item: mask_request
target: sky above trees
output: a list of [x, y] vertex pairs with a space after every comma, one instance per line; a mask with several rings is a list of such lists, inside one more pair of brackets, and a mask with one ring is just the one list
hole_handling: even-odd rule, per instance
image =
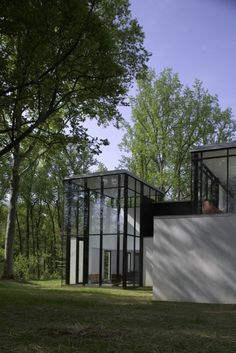
[[[148, 0], [144, 1], [136, 0], [131, 0], [131, 6], [133, 17], [137, 18], [145, 33], [145, 45], [147, 50], [152, 53], [149, 64], [158, 73], [166, 67], [172, 67], [174, 72], [178, 73], [182, 83], [191, 86], [196, 77], [203, 82], [204, 87], [208, 89], [211, 94], [218, 94], [220, 106], [224, 109], [228, 107], [232, 108], [234, 117], [236, 117], [236, 70], [235, 66], [236, 46], [235, 32], [236, 28], [236, 0]], [[103, 148], [103, 153], [99, 158], [110, 170], [118, 166], [121, 153], [118, 146], [124, 133], [112, 127], [106, 128], [97, 128], [95, 124], [90, 126], [90, 133], [110, 140], [110, 146]], [[120, 108], [125, 119], [129, 120], [131, 112], [130, 108]], [[130, 91], [131, 96], [135, 94], [135, 86]]]
[[[143, 1], [137, 0], [131, 0], [132, 16], [137, 18], [145, 33], [145, 44], [148, 51], [152, 53], [149, 64], [158, 73], [166, 67], [172, 67], [174, 72], [178, 73], [182, 83], [191, 86], [196, 77], [203, 82], [204, 87], [208, 89], [211, 94], [218, 94], [220, 104], [222, 108], [232, 107], [234, 117], [236, 117], [236, 70], [235, 66], [236, 48], [236, 0], [147, 0]], [[91, 128], [91, 133], [110, 140], [110, 146], [104, 147], [102, 154], [99, 158], [110, 170], [118, 166], [121, 153], [118, 146], [124, 133], [111, 127], [105, 129], [99, 128], [94, 124]], [[129, 120], [131, 112], [130, 108], [120, 108], [124, 118]], [[131, 96], [135, 94], [135, 86], [130, 91]]]

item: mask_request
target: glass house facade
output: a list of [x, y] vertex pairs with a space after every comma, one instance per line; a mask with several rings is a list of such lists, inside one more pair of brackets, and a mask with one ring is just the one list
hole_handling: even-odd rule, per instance
[[203, 212], [203, 207], [202, 207], [204, 200], [210, 200], [214, 205], [215, 210], [217, 210], [222, 213], [236, 213], [236, 141], [224, 144], [196, 147], [192, 152], [192, 190], [193, 212], [198, 214]]
[[102, 173], [97, 173], [68, 178], [64, 180], [65, 199], [64, 222], [64, 250], [66, 266], [65, 267], [64, 280], [65, 284], [74, 284], [119, 285], [123, 287], [132, 286], [142, 286], [143, 266], [143, 238], [148, 235], [145, 227], [147, 214], [145, 212], [146, 206], [157, 202], [163, 198], [162, 193], [156, 188], [146, 183], [125, 170]]

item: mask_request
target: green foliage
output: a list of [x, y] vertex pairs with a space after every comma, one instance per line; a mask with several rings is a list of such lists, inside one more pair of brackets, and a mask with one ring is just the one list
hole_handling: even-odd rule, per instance
[[5, 154], [31, 134], [37, 132], [39, 128], [49, 120], [54, 120], [58, 130], [58, 124], [79, 132], [82, 124], [86, 118], [96, 118], [102, 125], [115, 118], [121, 119], [116, 106], [123, 103], [130, 83], [134, 76], [143, 69], [148, 56], [143, 46], [143, 33], [136, 20], [132, 20], [128, 0], [117, 1], [97, 0], [93, 1], [85, 0], [73, 0], [45, 1], [31, 0], [13, 1], [1, 0], [0, 5], [1, 18], [0, 23], [0, 121], [1, 147], [0, 156]]
[[[4, 156], [1, 162], [3, 167], [7, 166], [5, 175], [1, 177], [3, 188], [0, 196], [4, 197], [8, 190], [7, 179], [11, 178], [9, 213], [6, 236], [6, 255], [5, 278], [12, 278], [13, 245], [15, 237], [16, 209], [21, 177], [26, 172], [21, 168], [32, 169], [38, 176], [38, 184], [32, 173], [27, 179], [25, 190], [20, 194], [21, 204], [18, 208], [18, 241], [19, 253], [25, 253], [28, 259], [32, 247], [33, 256], [40, 257], [39, 244], [39, 237], [45, 237], [46, 250], [50, 247], [55, 259], [48, 261], [51, 274], [54, 270], [59, 251], [51, 245], [58, 242], [57, 238], [56, 216], [61, 230], [61, 217], [62, 193], [56, 197], [58, 184], [52, 187], [53, 174], [55, 182], [55, 174], [52, 167], [48, 166], [49, 172], [44, 168], [48, 162], [43, 161], [44, 169], [34, 162], [47, 152], [48, 147], [70, 144], [77, 148], [71, 154], [65, 149], [70, 164], [80, 159], [89, 166], [94, 156], [99, 153], [101, 144], [107, 144], [107, 140], [99, 140], [89, 136], [83, 124], [86, 118], [97, 120], [99, 124], [105, 125], [112, 120], [118, 122], [121, 118], [117, 108], [118, 104], [124, 103], [128, 88], [134, 76], [144, 69], [148, 55], [143, 46], [143, 33], [136, 20], [132, 19], [128, 0], [109, 1], [105, 0], [72, 0], [44, 1], [32, 0], [12, 1], [2, 0], [0, 4], [0, 126], [0, 156]], [[51, 227], [43, 219], [45, 214], [49, 216]], [[25, 212], [25, 223], [22, 223], [21, 216]], [[51, 236], [42, 235], [46, 230], [50, 232]], [[10, 151], [14, 153], [9, 157], [5, 155]], [[54, 155], [61, 160], [60, 152]], [[44, 183], [45, 177], [49, 180], [48, 185]], [[81, 169], [74, 164], [72, 169]], [[68, 167], [66, 162], [60, 169]], [[37, 148], [39, 154], [34, 153]]]
[[48, 268], [48, 266], [45, 266], [45, 271], [41, 271], [41, 274], [39, 279], [38, 273], [38, 269], [40, 265], [39, 261], [40, 262], [47, 261], [48, 257], [49, 258], [53, 256], [50, 254], [49, 255], [45, 254], [44, 253], [40, 260], [36, 256], [30, 255], [28, 258], [24, 255], [20, 254], [14, 257], [14, 278], [17, 280], [22, 281], [26, 281], [34, 279], [48, 280], [51, 279], [59, 279], [61, 278], [61, 274], [60, 270], [56, 270]]
[[218, 97], [210, 95], [199, 80], [195, 80], [192, 88], [182, 85], [177, 74], [173, 73], [171, 69], [165, 69], [157, 77], [153, 70], [148, 71], [146, 78], [138, 81], [138, 94], [131, 100], [132, 108], [132, 125], [125, 124], [127, 130], [120, 147], [129, 155], [123, 156], [122, 165], [144, 179], [157, 186], [169, 197], [176, 199], [188, 198], [190, 194], [190, 150], [195, 145], [218, 143], [229, 141], [235, 137], [236, 125], [230, 109], [222, 110], [219, 105]]
[[30, 255], [36, 258], [37, 266], [30, 270], [30, 277], [47, 279], [52, 278], [57, 278], [61, 276], [62, 262], [62, 246], [61, 241], [62, 237], [63, 211], [63, 179], [70, 174], [76, 175], [88, 172], [89, 167], [97, 163], [92, 153], [89, 154], [89, 147], [85, 145], [82, 151], [82, 147], [78, 153], [76, 146], [70, 144], [65, 146], [51, 148], [49, 153], [42, 155], [39, 159], [35, 159], [30, 168], [26, 169], [21, 185], [17, 213], [18, 217], [15, 247], [15, 253], [24, 255], [27, 259]]
[[25, 256], [20, 254], [16, 256], [14, 260], [14, 277], [18, 280], [29, 280], [30, 278], [34, 278], [34, 275], [36, 271], [37, 261], [37, 259], [33, 256], [29, 256], [28, 258]]

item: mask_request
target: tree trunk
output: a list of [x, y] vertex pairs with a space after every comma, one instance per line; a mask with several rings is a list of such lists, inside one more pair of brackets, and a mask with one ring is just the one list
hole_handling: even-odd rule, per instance
[[19, 237], [19, 244], [20, 254], [23, 254], [23, 250], [22, 237], [21, 229], [19, 220], [18, 215], [16, 212], [16, 218], [18, 231]]
[[30, 230], [29, 227], [30, 229], [29, 222], [29, 208], [28, 203], [27, 201], [26, 212], [26, 230], [25, 228], [26, 234], [26, 255], [27, 259], [29, 259], [30, 247], [29, 240], [30, 236], [29, 234]]
[[57, 268], [57, 249], [56, 232], [54, 216], [49, 203], [47, 203], [47, 205], [49, 212], [50, 217], [52, 226], [52, 230], [53, 238], [50, 243], [51, 245], [51, 252], [52, 256], [51, 265], [51, 271], [54, 272]]
[[[32, 227], [32, 233], [36, 234], [35, 235], [36, 252], [37, 262], [37, 278], [40, 279], [41, 272], [40, 263], [39, 238], [39, 229], [41, 221], [42, 210], [42, 206], [41, 201], [40, 201], [38, 213], [38, 217], [36, 220], [36, 217], [33, 217], [33, 212], [32, 215], [32, 225], [35, 224], [34, 230]], [[37, 208], [36, 209], [37, 211]]]
[[6, 231], [5, 242], [4, 266], [3, 277], [9, 279], [13, 278], [13, 248], [15, 235], [16, 223], [16, 211], [19, 188], [20, 179], [19, 175], [20, 159], [20, 148], [19, 144], [14, 148], [13, 162], [12, 175], [11, 179], [9, 208]]

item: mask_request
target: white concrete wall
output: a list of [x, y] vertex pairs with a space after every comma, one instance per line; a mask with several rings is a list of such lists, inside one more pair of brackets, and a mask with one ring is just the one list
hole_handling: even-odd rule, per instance
[[79, 241], [79, 264], [78, 262], [79, 270], [78, 268], [79, 272], [79, 276], [78, 277], [79, 283], [82, 283], [83, 281], [83, 271], [84, 255], [84, 243], [83, 241]]
[[183, 216], [154, 218], [153, 264], [153, 300], [184, 301], [214, 303], [236, 303], [236, 215], [231, 215], [222, 214], [218, 215]]
[[78, 280], [80, 283], [83, 282], [83, 241], [79, 241], [78, 254], [76, 252], [76, 245], [77, 241], [75, 237], [71, 237], [70, 259], [70, 274], [69, 283], [72, 284], [76, 284], [76, 257], [79, 256], [78, 260]]
[[153, 286], [153, 237], [147, 237], [143, 239], [143, 285], [146, 286]]
[[71, 237], [70, 254], [70, 280], [69, 278], [70, 284], [75, 284], [76, 282], [76, 239], [75, 237]]

